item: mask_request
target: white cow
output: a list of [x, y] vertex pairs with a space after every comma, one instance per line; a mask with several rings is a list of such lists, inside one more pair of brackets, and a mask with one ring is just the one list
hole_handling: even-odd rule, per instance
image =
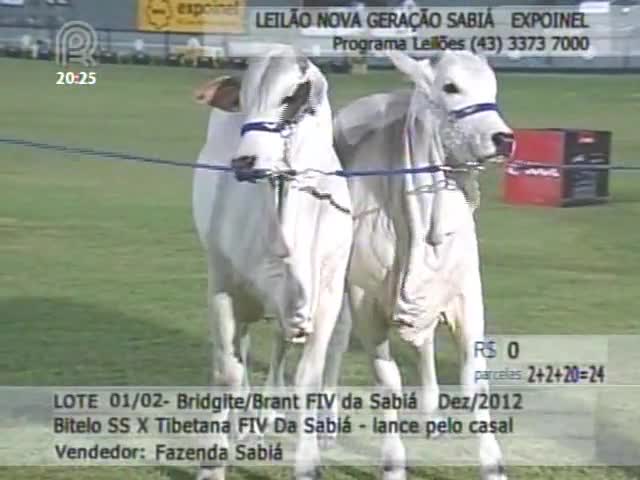
[[[435, 367], [434, 332], [439, 320], [445, 319], [458, 340], [462, 361], [461, 381], [465, 396], [488, 391], [487, 381], [474, 382], [474, 371], [487, 369], [485, 359], [474, 355], [474, 342], [483, 339], [485, 325], [479, 260], [473, 211], [479, 199], [475, 171], [442, 172], [395, 176], [356, 177], [349, 180], [355, 220], [354, 245], [348, 273], [348, 297], [351, 315], [342, 315], [332, 339], [325, 380], [327, 388], [336, 384], [341, 353], [346, 349], [351, 322], [369, 357], [377, 384], [387, 392], [400, 393], [402, 388], [400, 371], [390, 351], [389, 336], [394, 329], [419, 352], [422, 386], [421, 405], [428, 416], [436, 414], [439, 392]], [[436, 62], [416, 61], [403, 54], [390, 54], [393, 63], [415, 83], [414, 91], [369, 96], [356, 101], [339, 112], [334, 123], [336, 149], [345, 170], [394, 169], [448, 165], [469, 166], [510, 156], [514, 147], [513, 133], [500, 116], [496, 104], [497, 85], [494, 73], [485, 59], [466, 52], [447, 52]], [[479, 458], [483, 479], [505, 479], [502, 454], [494, 434], [481, 434], [479, 438]], [[388, 434], [383, 443], [384, 479], [405, 479], [405, 449], [398, 434]], [[488, 410], [475, 410], [476, 420], [489, 420]], [[387, 420], [396, 420], [397, 411], [386, 411]]]
[[[207, 140], [197, 162], [204, 165], [232, 165], [236, 170], [235, 176], [201, 169], [195, 172], [193, 188], [193, 212], [197, 229], [208, 263], [208, 297], [212, 350], [212, 385], [238, 391], [246, 382], [246, 357], [249, 325], [263, 317], [277, 319], [280, 339], [305, 344], [295, 377], [295, 385], [300, 394], [320, 388], [327, 346], [342, 303], [345, 275], [352, 238], [351, 204], [346, 180], [333, 176], [298, 177], [280, 182], [295, 170], [313, 169], [339, 170], [339, 163], [332, 146], [332, 116], [327, 94], [327, 82], [316, 66], [287, 46], [275, 46], [260, 57], [252, 59], [242, 79], [223, 77], [207, 84], [197, 92], [197, 100], [212, 107]], [[301, 434], [296, 455], [296, 479], [314, 478], [319, 464], [319, 452], [315, 436]], [[201, 469], [199, 479], [224, 479], [224, 464], [217, 464]], [[218, 440], [224, 444], [229, 440], [225, 437]], [[300, 412], [311, 416], [315, 412]]]
[[[434, 65], [427, 61], [417, 62], [402, 54], [390, 55], [396, 66], [414, 81], [415, 91], [375, 95], [358, 100], [338, 113], [335, 123], [335, 145], [344, 168], [348, 170], [386, 170], [430, 166], [462, 166], [463, 170], [386, 177], [380, 176], [351, 178], [349, 185], [354, 205], [355, 236], [348, 276], [349, 308], [345, 309], [334, 331], [324, 374], [324, 388], [329, 389], [336, 387], [341, 356], [347, 346], [353, 316], [356, 331], [369, 355], [377, 383], [387, 392], [400, 393], [402, 386], [400, 373], [389, 349], [389, 335], [394, 327], [421, 354], [422, 408], [429, 417], [436, 413], [439, 390], [435, 368], [434, 332], [439, 320], [444, 319], [456, 336], [460, 347], [462, 363], [461, 381], [465, 395], [489, 391], [487, 381], [474, 382], [474, 371], [486, 369], [486, 361], [473, 355], [474, 342], [484, 337], [484, 312], [475, 227], [473, 213], [479, 202], [477, 171], [467, 169], [487, 161], [498, 161], [512, 154], [514, 147], [513, 133], [498, 113], [496, 103], [497, 86], [495, 76], [485, 59], [471, 54], [446, 52]], [[483, 479], [505, 479], [501, 450], [493, 434], [479, 436], [479, 457]], [[398, 435], [390, 434], [385, 438], [383, 447], [384, 479], [405, 479], [405, 451]], [[270, 378], [282, 379], [284, 351], [272, 363]], [[489, 421], [489, 412], [474, 411], [475, 419]], [[397, 411], [386, 411], [387, 420], [397, 419]]]

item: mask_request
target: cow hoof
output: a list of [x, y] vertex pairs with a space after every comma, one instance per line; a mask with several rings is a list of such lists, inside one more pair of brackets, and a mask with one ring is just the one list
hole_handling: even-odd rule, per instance
[[507, 480], [507, 478], [504, 466], [501, 464], [494, 465], [481, 467], [481, 480]]
[[309, 470], [304, 471], [296, 472], [295, 477], [296, 480], [320, 480], [322, 477], [322, 471], [321, 467], [316, 467]]
[[382, 476], [383, 480], [406, 480], [407, 476], [405, 468], [390, 466], [383, 466]]

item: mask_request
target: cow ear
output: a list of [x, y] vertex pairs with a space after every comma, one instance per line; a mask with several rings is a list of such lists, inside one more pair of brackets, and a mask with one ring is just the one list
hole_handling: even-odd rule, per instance
[[421, 68], [425, 86], [426, 86], [427, 90], [431, 88], [435, 82], [435, 73], [434, 69], [435, 63], [427, 59], [428, 60], [423, 60], [419, 62]]
[[299, 84], [298, 85], [293, 94], [283, 99], [284, 110], [282, 118], [283, 121], [291, 121], [298, 115], [302, 108], [304, 106], [308, 104], [310, 100], [311, 88], [311, 82], [308, 80]]
[[475, 55], [486, 64], [490, 66], [489, 61], [487, 54], [481, 51]]
[[406, 54], [399, 51], [392, 50], [387, 52], [387, 56], [398, 70], [402, 72], [410, 78], [415, 81], [416, 77], [419, 77], [420, 73], [420, 67], [418, 62]]
[[417, 61], [406, 54], [402, 52], [392, 50], [387, 53], [387, 55], [397, 69], [406, 75], [418, 86], [428, 91], [429, 91], [434, 79], [434, 75], [433, 70], [429, 61]]
[[237, 77], [223, 76], [208, 82], [195, 90], [194, 95], [195, 101], [200, 104], [206, 105], [230, 112], [237, 112], [240, 108], [240, 90], [241, 82]]
[[328, 92], [328, 84], [324, 76], [318, 68], [313, 63], [309, 61], [309, 78], [311, 81], [311, 86], [310, 105], [314, 110], [320, 107], [326, 100]]

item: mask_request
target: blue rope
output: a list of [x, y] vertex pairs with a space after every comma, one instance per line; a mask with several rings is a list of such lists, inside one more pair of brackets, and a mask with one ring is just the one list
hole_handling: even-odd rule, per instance
[[339, 170], [331, 172], [327, 172], [327, 174], [348, 178], [349, 177], [378, 176], [386, 176], [410, 174], [423, 173], [434, 173], [443, 170], [440, 166], [434, 165], [432, 166], [427, 166], [421, 167], [386, 170]]
[[[85, 155], [89, 156], [154, 164], [195, 169], [201, 169], [224, 172], [236, 172], [232, 166], [200, 164], [168, 160], [127, 153], [51, 144], [15, 138], [0, 137], [0, 144], [12, 145], [79, 155]], [[325, 171], [310, 169], [300, 172], [291, 171], [287, 173], [293, 175], [307, 171], [325, 175], [332, 175], [345, 178], [354, 177], [379, 176], [387, 176], [426, 173], [433, 173], [443, 170], [442, 166], [432, 165], [422, 167], [385, 170], [381, 169], [375, 170], [347, 170]], [[640, 171], [640, 166], [618, 165], [554, 165], [530, 163], [515, 161], [510, 164], [518, 169], [543, 168], [593, 170]]]
[[[225, 172], [234, 172], [237, 170], [230, 166], [218, 165], [209, 165], [168, 160], [125, 153], [85, 148], [65, 146], [12, 138], [0, 137], [0, 144], [23, 146], [37, 149], [82, 155], [155, 164], [178, 167], [185, 167], [193, 169], [204, 169]], [[334, 175], [343, 177], [393, 175], [397, 175], [421, 173], [433, 173], [441, 170], [440, 166], [435, 165], [416, 168], [411, 168], [392, 170], [381, 170], [347, 171], [342, 170], [332, 171], [325, 171], [310, 169], [306, 171], [327, 175]], [[295, 175], [297, 172], [289, 170], [288, 175]]]
[[203, 165], [155, 158], [124, 153], [76, 147], [70, 147], [62, 145], [57, 145], [20, 139], [0, 137], [0, 144], [4, 144], [22, 146], [44, 150], [56, 151], [66, 153], [108, 158], [112, 159], [133, 161], [147, 163], [180, 167], [199, 168], [218, 171], [223, 171], [230, 172], [235, 171], [230, 166], [212, 165]]

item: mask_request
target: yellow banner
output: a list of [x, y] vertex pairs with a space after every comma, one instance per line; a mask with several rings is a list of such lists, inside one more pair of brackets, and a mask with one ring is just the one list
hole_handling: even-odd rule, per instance
[[143, 31], [164, 32], [222, 33], [245, 33], [245, 0], [138, 0], [138, 29]]

